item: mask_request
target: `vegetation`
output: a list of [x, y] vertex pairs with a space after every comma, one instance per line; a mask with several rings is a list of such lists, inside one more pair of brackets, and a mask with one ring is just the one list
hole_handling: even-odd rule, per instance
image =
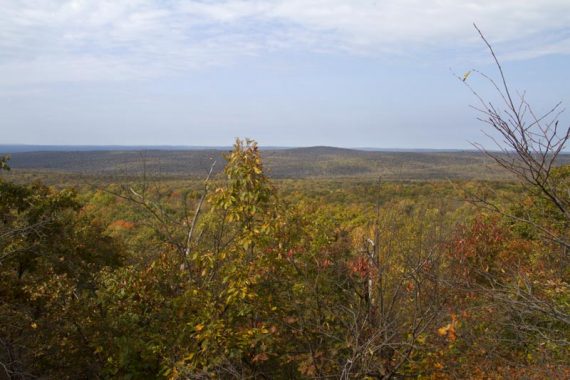
[[[399, 152], [367, 151], [321, 147], [269, 150], [262, 149], [260, 153], [265, 165], [267, 175], [273, 179], [304, 179], [311, 178], [368, 179], [381, 177], [386, 180], [400, 181], [405, 180], [495, 180], [515, 179], [510, 173], [494, 163], [491, 159], [481, 152], [473, 151], [459, 152]], [[82, 152], [29, 152], [12, 154], [11, 166], [15, 169], [11, 175], [14, 181], [27, 181], [26, 177], [38, 177], [53, 183], [59, 183], [57, 175], [64, 175], [66, 180], [83, 176], [103, 178], [116, 181], [120, 178], [137, 179], [144, 173], [165, 179], [199, 179], [204, 177], [213, 161], [223, 162], [224, 150], [212, 150], [159, 151], [104, 151]], [[570, 155], [562, 154], [557, 158], [562, 163], [570, 163]], [[214, 175], [222, 172], [223, 164], [214, 168]]]
[[570, 132], [558, 133], [558, 123], [525, 111], [527, 104], [514, 105], [501, 69], [504, 87], [496, 86], [506, 103], [506, 115], [484, 101], [481, 110], [491, 125], [506, 140], [505, 152], [483, 151], [513, 177], [513, 181], [393, 182], [362, 178], [271, 181], [255, 141], [237, 140], [222, 170], [213, 156], [204, 180], [158, 180], [144, 176], [140, 182], [110, 178], [96, 186], [85, 181], [74, 189], [26, 181], [9, 181], [7, 159], [1, 159], [0, 208], [0, 377], [12, 379], [53, 378], [183, 379], [236, 378], [274, 379], [337, 378], [343, 379], [570, 378], [570, 167], [559, 158]]
[[[565, 377], [570, 374], [568, 344], [570, 338], [567, 247], [551, 238], [568, 239], [568, 220], [541, 192], [524, 192], [521, 184], [464, 182], [376, 183], [372, 181], [281, 181], [276, 185], [266, 177], [256, 143], [238, 141], [227, 159], [224, 175], [190, 183], [145, 181], [136, 185], [83, 186], [76, 192], [33, 184], [0, 183], [2, 303], [0, 309], [2, 324], [0, 361], [5, 375], [13, 379], [40, 376], [67, 378], [396, 378], [407, 376], [430, 378], [485, 377]], [[459, 200], [470, 194], [484, 194], [493, 188], [486, 201], [510, 210], [510, 215], [533, 215], [534, 225]], [[552, 169], [551, 179], [560, 188], [568, 185], [569, 167]]]

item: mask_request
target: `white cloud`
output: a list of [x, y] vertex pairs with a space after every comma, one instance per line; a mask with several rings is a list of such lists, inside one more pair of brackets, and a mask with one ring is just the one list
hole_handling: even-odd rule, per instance
[[266, 51], [285, 50], [327, 51], [345, 54], [404, 55], [453, 49], [483, 49], [471, 25], [474, 20], [509, 59], [522, 59], [548, 54], [570, 54], [570, 1], [566, 0], [346, 0], [221, 0], [217, 1], [103, 0], [0, 0], [0, 83], [119, 80], [163, 75], [194, 68], [228, 64], [244, 56], [260, 54]]

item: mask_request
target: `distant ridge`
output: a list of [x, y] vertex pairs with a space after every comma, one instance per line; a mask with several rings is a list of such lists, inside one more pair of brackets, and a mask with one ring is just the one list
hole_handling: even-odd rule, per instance
[[[6, 154], [11, 153], [36, 152], [62, 152], [117, 151], [191, 151], [214, 150], [224, 151], [231, 150], [232, 146], [202, 146], [180, 145], [39, 145], [17, 144], [0, 144], [0, 153]], [[398, 148], [349, 147], [319, 146], [298, 147], [278, 146], [259, 146], [263, 150], [285, 150], [329, 152], [331, 153], [345, 151], [384, 152], [471, 152], [476, 150], [462, 149], [456, 149]]]
[[144, 145], [37, 145], [15, 144], [5, 144], [0, 146], [0, 153], [5, 153], [42, 152], [79, 152], [102, 151], [147, 151], [151, 150], [166, 151], [203, 150], [230, 150], [231, 146], [191, 146], [151, 145], [150, 146]]
[[[261, 153], [267, 173], [274, 178], [379, 178], [401, 180], [462, 179], [504, 180], [509, 178], [504, 171], [495, 166], [488, 168], [493, 162], [485, 154], [477, 151], [402, 151], [362, 150], [322, 146], [299, 148], [263, 148]], [[225, 153], [229, 151], [231, 147], [209, 147], [183, 148], [137, 147], [86, 147], [67, 147], [68, 151], [62, 151], [60, 147], [53, 151], [45, 150], [47, 146], [42, 146], [43, 151], [12, 151], [10, 163], [14, 174], [25, 171], [40, 173], [62, 173], [87, 175], [130, 176], [138, 176], [145, 170], [149, 173], [181, 178], [202, 178], [206, 175], [214, 160], [218, 162], [213, 172], [218, 173], [223, 170]], [[559, 163], [570, 163], [570, 154], [562, 154]], [[26, 149], [38, 149], [36, 145]]]
[[327, 146], [313, 146], [309, 147], [298, 147], [286, 149], [292, 152], [296, 152], [300, 153], [304, 152], [322, 154], [346, 153], [363, 151], [363, 150], [352, 148], [346, 148]]
[[477, 152], [477, 149], [463, 149], [441, 148], [383, 148], [363, 147], [353, 148], [353, 149], [362, 151], [385, 152], [427, 152], [425, 153], [434, 152]]

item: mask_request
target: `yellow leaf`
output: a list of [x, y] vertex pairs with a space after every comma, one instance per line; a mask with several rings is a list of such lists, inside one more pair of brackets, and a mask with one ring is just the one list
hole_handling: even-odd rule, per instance
[[449, 323], [448, 325], [441, 327], [438, 330], [438, 334], [441, 336], [446, 336], [451, 326]]
[[200, 331], [203, 330], [204, 326], [204, 325], [200, 323], [196, 325], [195, 328], [196, 331]]

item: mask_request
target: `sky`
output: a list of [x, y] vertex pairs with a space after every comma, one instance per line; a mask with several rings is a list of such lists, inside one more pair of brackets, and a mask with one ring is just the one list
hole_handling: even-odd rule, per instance
[[[237, 137], [251, 137], [266, 146], [301, 146], [324, 145], [347, 147], [460, 149], [471, 148], [471, 142], [486, 142], [485, 125], [477, 120], [477, 112], [469, 107], [477, 102], [470, 90], [456, 77], [474, 68], [496, 78], [497, 72], [487, 48], [472, 25], [476, 23], [494, 47], [514, 91], [526, 91], [527, 99], [539, 114], [558, 102], [570, 104], [570, 0], [205, 0], [0, 0], [0, 144], [105, 145], [169, 145], [228, 146]], [[499, 101], [490, 84], [475, 73], [467, 80], [486, 100]], [[561, 123], [569, 123], [567, 112], [561, 116]]]

